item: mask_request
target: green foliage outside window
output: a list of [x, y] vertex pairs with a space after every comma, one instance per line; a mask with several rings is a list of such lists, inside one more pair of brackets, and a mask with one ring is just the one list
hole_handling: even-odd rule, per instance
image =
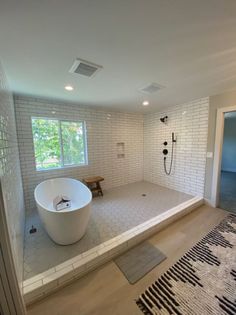
[[41, 170], [55, 168], [59, 168], [65, 166], [86, 164], [86, 151], [84, 129], [84, 122], [79, 122], [63, 121], [51, 119], [39, 118], [32, 118], [32, 127], [34, 144], [36, 165], [36, 170]]
[[69, 122], [63, 121], [61, 123], [62, 139], [63, 147], [64, 165], [81, 164], [85, 162], [84, 146], [83, 135], [83, 124], [80, 122]]

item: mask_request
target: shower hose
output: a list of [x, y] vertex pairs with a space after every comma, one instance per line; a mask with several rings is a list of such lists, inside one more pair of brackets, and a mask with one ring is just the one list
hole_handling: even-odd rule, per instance
[[167, 159], [165, 155], [164, 159], [164, 169], [166, 174], [169, 175], [171, 174], [173, 162], [174, 145], [174, 141], [172, 141], [172, 145], [171, 158], [170, 166], [168, 172], [167, 170], [166, 163], [166, 159]]

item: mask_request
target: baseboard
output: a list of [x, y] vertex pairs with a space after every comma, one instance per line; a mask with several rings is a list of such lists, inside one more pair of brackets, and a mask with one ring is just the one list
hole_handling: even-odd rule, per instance
[[208, 206], [214, 207], [215, 209], [215, 206], [212, 202], [212, 201], [206, 198], [204, 198], [204, 203]]

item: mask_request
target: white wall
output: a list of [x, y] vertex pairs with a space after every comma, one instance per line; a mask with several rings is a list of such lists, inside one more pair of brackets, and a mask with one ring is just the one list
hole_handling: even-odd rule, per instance
[[[204, 192], [206, 154], [207, 143], [208, 121], [208, 116], [209, 98], [204, 98], [185, 104], [175, 106], [153, 114], [148, 114], [144, 116], [144, 179], [148, 181], [191, 194], [203, 196]], [[169, 177], [164, 173], [163, 160], [162, 150], [164, 149], [163, 141], [167, 140], [169, 153], [167, 161], [167, 165], [169, 165], [171, 145], [171, 132], [175, 132], [177, 139], [174, 154], [173, 172]], [[166, 125], [159, 121], [161, 117], [166, 115], [169, 117]]]
[[233, 118], [227, 118], [225, 119], [224, 132], [223, 144], [222, 159], [222, 163], [221, 168], [223, 171], [236, 172], [236, 119], [235, 117]]
[[[92, 175], [98, 175], [103, 176], [106, 180], [101, 184], [105, 189], [141, 180], [143, 179], [143, 118], [141, 114], [133, 114], [114, 112], [109, 112], [81, 107], [76, 104], [68, 104], [61, 102], [19, 96], [15, 96], [15, 105], [20, 156], [26, 208], [28, 212], [34, 211], [35, 205], [33, 193], [37, 184], [44, 180], [55, 177], [72, 177], [78, 179]], [[76, 167], [38, 172], [35, 168], [34, 152], [32, 135], [31, 120], [31, 116], [48, 117], [55, 117], [74, 120], [85, 120], [87, 128], [88, 150], [89, 166]], [[121, 159], [117, 158], [117, 142], [125, 142], [125, 158]], [[52, 115], [52, 111], [57, 112]]]
[[18, 149], [16, 131], [14, 107], [13, 98], [8, 88], [7, 83], [3, 69], [0, 63], [0, 179], [2, 184], [4, 203], [11, 242], [11, 246], [13, 251], [13, 256], [17, 274], [18, 281], [21, 288], [22, 288], [23, 273], [23, 250], [24, 228], [24, 208], [23, 193]]

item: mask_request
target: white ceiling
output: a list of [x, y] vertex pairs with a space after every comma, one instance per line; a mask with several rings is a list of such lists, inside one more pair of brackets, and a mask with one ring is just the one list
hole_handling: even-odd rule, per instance
[[[131, 111], [153, 111], [161, 107], [169, 106], [236, 88], [236, 0], [101, 0], [4, 0], [0, 0], [0, 56], [13, 92], [56, 98], [88, 105]], [[103, 66], [102, 70], [92, 79], [76, 76], [68, 72], [76, 56]], [[154, 81], [166, 88], [148, 97], [137, 92], [139, 88]], [[64, 91], [64, 85], [71, 83], [76, 89], [72, 92]], [[141, 101], [148, 98], [151, 105], [143, 109]]]

